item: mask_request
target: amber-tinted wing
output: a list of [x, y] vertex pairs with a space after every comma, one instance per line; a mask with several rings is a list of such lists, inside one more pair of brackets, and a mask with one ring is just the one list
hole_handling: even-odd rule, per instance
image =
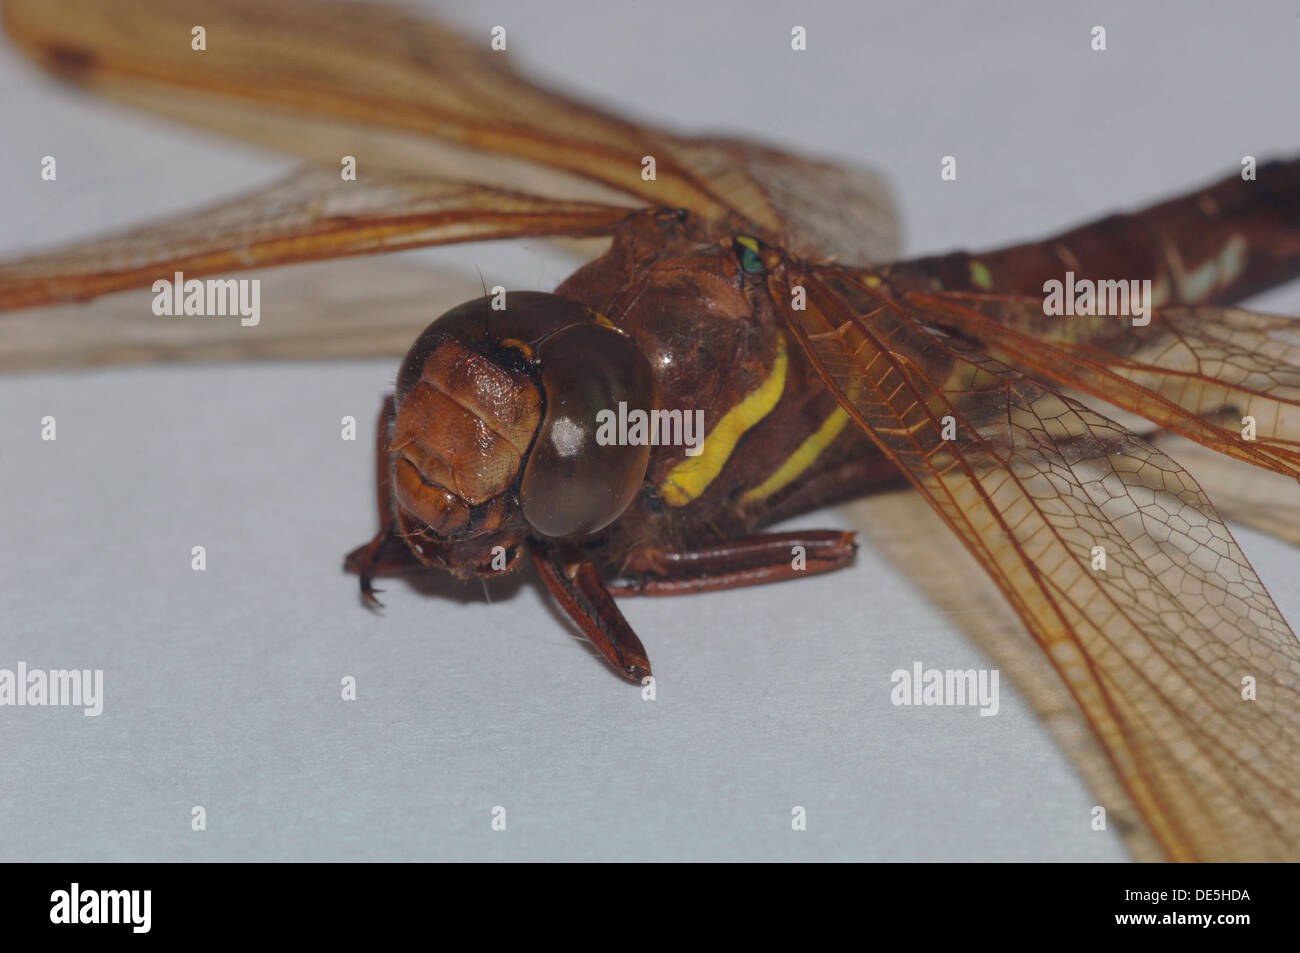
[[0, 310], [91, 298], [105, 293], [144, 285], [181, 271], [187, 278], [238, 270], [447, 243], [539, 235], [589, 236], [610, 234], [629, 212], [618, 206], [548, 199], [451, 180], [377, 172], [360, 181], [342, 181], [338, 167], [304, 167], [285, 179], [234, 200], [108, 238], [72, 245], [47, 254], [0, 265]]
[[153, 314], [154, 292], [146, 287], [105, 295], [91, 302], [49, 306], [0, 317], [0, 371], [80, 367], [106, 364], [254, 359], [400, 357], [434, 317], [483, 292], [480, 275], [460, 269], [440, 268], [398, 256], [316, 262], [244, 273], [260, 282], [258, 324], [245, 327], [242, 316], [211, 320]]
[[[56, 0], [8, 0], [4, 7], [4, 26], [11, 39], [46, 67], [104, 93], [185, 120], [332, 162], [345, 154], [412, 172], [435, 171], [544, 194], [569, 196], [557, 181], [520, 183], [517, 163], [548, 168], [590, 185], [633, 198], [636, 204], [686, 208], [720, 229], [746, 230], [803, 254], [858, 262], [890, 260], [896, 249], [894, 217], [887, 193], [877, 177], [735, 140], [684, 138], [626, 121], [524, 80], [511, 67], [509, 53], [491, 50], [489, 33], [469, 40], [435, 23], [383, 5], [309, 0]], [[206, 51], [191, 50], [191, 29], [198, 23], [206, 30]], [[654, 159], [654, 179], [643, 177], [646, 157]], [[512, 161], [484, 163], [484, 152]]]
[[1148, 438], [1152, 443], [1188, 469], [1225, 519], [1242, 524], [1295, 545], [1300, 545], [1300, 489], [1293, 478], [1263, 469], [1247, 467], [1201, 444], [1161, 431]]
[[[849, 262], [890, 259], [896, 250], [895, 220], [886, 190], [876, 176], [737, 140], [679, 138], [622, 120], [529, 83], [514, 72], [508, 58], [439, 26], [380, 5], [307, 2], [187, 2], [91, 0], [9, 0], [2, 8], [7, 36], [62, 77], [153, 111], [321, 161], [299, 175], [198, 213], [0, 266], [0, 310], [71, 300], [149, 284], [178, 270], [190, 278], [283, 263], [479, 239], [537, 236], [609, 235], [624, 215], [649, 204], [683, 206], [721, 230], [733, 227], [776, 239], [802, 253]], [[81, 314], [63, 313], [55, 328], [1, 325], [5, 366], [31, 367], [80, 362], [257, 356], [316, 356], [374, 352], [373, 309], [357, 308], [342, 320], [316, 326], [277, 309], [279, 331], [237, 335], [173, 322], [153, 340], [131, 307], [111, 302]], [[342, 182], [338, 162], [344, 154], [357, 158], [358, 180]], [[94, 318], [126, 316], [120, 342]], [[208, 48], [200, 54], [189, 47], [194, 24], [204, 25]], [[656, 158], [656, 178], [642, 179], [644, 157]]]
[[[1191, 477], [1166, 455], [1122, 427], [929, 325], [925, 313], [838, 272], [778, 263], [769, 279], [776, 300], [788, 303], [787, 325], [842, 405], [907, 476], [998, 586], [1069, 688], [1148, 829], [1171, 859], [1300, 858], [1300, 646], [1214, 508]], [[795, 285], [805, 288], [806, 309], [792, 306]]]
[[[1148, 419], [1166, 429], [1238, 459], [1300, 480], [1300, 321], [1233, 308], [1197, 307], [1153, 309], [1149, 324], [1137, 325], [1123, 316], [1052, 317], [1044, 314], [1041, 299], [968, 293], [928, 292], [905, 294], [903, 300], [926, 313], [930, 321], [978, 345], [982, 351], [1029, 374], [1081, 390]], [[1249, 430], [1242, 422], [1248, 416], [1254, 423]]]

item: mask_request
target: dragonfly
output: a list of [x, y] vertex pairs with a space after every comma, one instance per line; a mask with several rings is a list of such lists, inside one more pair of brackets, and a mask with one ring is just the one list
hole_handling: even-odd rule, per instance
[[[286, 179], [174, 219], [0, 264], [0, 310], [15, 311], [89, 300], [182, 273], [187, 278], [494, 238], [607, 239], [609, 247], [550, 292], [510, 291], [497, 311], [491, 292], [451, 310], [416, 339], [381, 410], [376, 459], [380, 532], [346, 558], [369, 601], [375, 576], [436, 568], [469, 577], [507, 571], [531, 560], [558, 604], [620, 674], [639, 683], [653, 672], [645, 647], [619, 611], [617, 596], [682, 594], [799, 578], [848, 566], [856, 550], [852, 533], [768, 530], [784, 518], [901, 484], [929, 507], [950, 535], [990, 579], [1068, 695], [1098, 754], [1086, 768], [1125, 804], [1129, 849], [1150, 860], [1300, 858], [1300, 645], [1201, 484], [1225, 512], [1290, 539], [1300, 456], [1300, 340], [1291, 319], [1232, 308], [1233, 302], [1300, 273], [1300, 161], [1271, 163], [1136, 213], [1112, 216], [1049, 239], [990, 251], [899, 261], [894, 203], [876, 175], [732, 137], [687, 137], [622, 118], [526, 80], [492, 47], [404, 11], [367, 4], [226, 0], [221, 4], [11, 0], [3, 10], [7, 38], [49, 71], [106, 97], [303, 156], [308, 162]], [[341, 343], [304, 322], [287, 341], [250, 334], [152, 348], [91, 315], [60, 342], [60, 360], [83, 363], [207, 356], [335, 356]], [[591, 439], [597, 413], [619, 404], [706, 414], [702, 446], [602, 444]], [[1066, 275], [1081, 282], [1147, 279], [1151, 293], [1140, 322], [1109, 313], [1049, 315], [1043, 292]], [[340, 175], [340, 141], [364, 141], [371, 171], [350, 180]], [[344, 347], [393, 347], [360, 316]], [[1175, 442], [1197, 448], [1199, 482], [1165, 450]], [[206, 30], [202, 56], [189, 42], [195, 23]], [[11, 339], [9, 363], [28, 360]]]

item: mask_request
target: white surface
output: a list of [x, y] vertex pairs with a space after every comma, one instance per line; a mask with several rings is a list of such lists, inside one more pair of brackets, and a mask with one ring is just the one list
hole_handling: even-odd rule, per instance
[[[0, 378], [0, 666], [104, 668], [105, 714], [93, 719], [69, 709], [0, 709], [0, 859], [1122, 859], [1119, 837], [1087, 830], [1091, 796], [1004, 680], [1000, 715], [982, 719], [969, 709], [898, 710], [889, 704], [889, 672], [917, 661], [946, 669], [988, 665], [944, 619], [868, 549], [851, 570], [779, 586], [678, 600], [624, 601], [660, 676], [658, 701], [646, 703], [576, 639], [530, 580], [502, 588], [487, 607], [479, 590], [388, 582], [383, 618], [363, 611], [340, 557], [373, 532], [370, 423], [396, 362], [116, 370]], [[505, 23], [514, 55], [556, 82], [675, 128], [758, 134], [790, 147], [879, 166], [896, 184], [911, 254], [1020, 240], [1197, 185], [1232, 171], [1245, 152], [1266, 158], [1300, 151], [1294, 108], [1300, 19], [1283, 4], [1104, 5], [1049, 11], [1044, 4], [816, 4], [659, 2], [633, 5], [496, 4], [456, 18], [474, 31]], [[269, 178], [288, 162], [113, 108], [50, 83], [4, 48], [0, 53], [1, 248], [6, 254], [191, 205]], [[550, 288], [566, 274], [538, 243], [421, 252], [517, 288]], [[1294, 550], [1243, 530], [1238, 537], [1287, 617], [1300, 619]], [[350, 413], [364, 424], [355, 444], [339, 440], [338, 419]], [[39, 158], [59, 157], [57, 189], [37, 180]], [[1266, 299], [1271, 309], [1300, 313], [1294, 289]], [[958, 156], [958, 183], [938, 181], [941, 155]], [[809, 52], [788, 51], [792, 24], [809, 28]], [[1106, 25], [1110, 51], [1090, 53], [1088, 29]], [[57, 416], [59, 441], [39, 440], [39, 419]], [[360, 699], [340, 702], [339, 679], [356, 676]], [[190, 547], [207, 546], [208, 571], [190, 571]], [[789, 830], [794, 804], [808, 808], [808, 831]], [[508, 808], [508, 831], [490, 831], [492, 806]], [[206, 807], [208, 830], [190, 831], [191, 806]], [[839, 514], [818, 514], [801, 526], [847, 525]]]

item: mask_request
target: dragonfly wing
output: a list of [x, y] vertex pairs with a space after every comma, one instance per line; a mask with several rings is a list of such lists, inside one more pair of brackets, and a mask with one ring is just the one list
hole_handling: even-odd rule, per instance
[[1227, 457], [1205, 446], [1167, 432], [1157, 432], [1149, 438], [1153, 444], [1177, 460], [1191, 472], [1223, 517], [1296, 545], [1300, 545], [1300, 489], [1293, 478], [1264, 469], [1243, 467]]
[[884, 179], [868, 170], [805, 158], [749, 141], [712, 138], [691, 140], [676, 139], [678, 153], [693, 170], [716, 183], [723, 194], [738, 197], [738, 211], [748, 208], [770, 209], [776, 223], [775, 242], [797, 256], [810, 260], [860, 264], [893, 261], [899, 253], [899, 228], [896, 208]]
[[[311, 0], [170, 2], [166, 0], [7, 0], [3, 12], [6, 31], [17, 45], [52, 71], [104, 93], [178, 118], [334, 163], [347, 154], [412, 172], [457, 176], [538, 193], [610, 202], [614, 192], [635, 204], [686, 208], [720, 228], [742, 230], [808, 254], [832, 254], [851, 262], [892, 260], [896, 252], [896, 221], [886, 188], [875, 176], [736, 140], [680, 137], [624, 120], [524, 79], [510, 65], [509, 54], [490, 50], [488, 35], [473, 43], [440, 25], [382, 5]], [[193, 25], [204, 25], [207, 49], [198, 54], [189, 47]], [[568, 178], [536, 179], [544, 168]], [[654, 177], [648, 177], [646, 159], [654, 159]]]
[[1063, 680], [1150, 833], [1171, 859], [1300, 858], [1300, 645], [1203, 491], [1176, 462], [1128, 430], [929, 325], [920, 313], [883, 293], [865, 297], [829, 270], [811, 271], [783, 262], [771, 271], [771, 291], [777, 301], [792, 302], [795, 286], [804, 288], [806, 308], [784, 310], [789, 330], [847, 412], [905, 474], [993, 580]]
[[1110, 316], [1045, 316], [1041, 300], [976, 294], [928, 292], [905, 294], [904, 299], [924, 308], [932, 321], [973, 342], [999, 360], [1032, 375], [1078, 389], [1148, 419], [1166, 429], [1225, 454], [1300, 480], [1300, 320], [1231, 308], [1208, 306], [1153, 309], [1149, 324], [1134, 327], [1129, 318]]
[[479, 275], [392, 259], [379, 258], [320, 262], [247, 272], [246, 277], [260, 281], [259, 322], [246, 327], [238, 316], [157, 316], [153, 310], [154, 292], [144, 287], [105, 295], [88, 303], [50, 306], [6, 315], [0, 321], [0, 371], [132, 363], [258, 359], [319, 359], [372, 357], [400, 358], [423, 329], [439, 314], [482, 293]]
[[903, 573], [914, 590], [924, 595], [948, 621], [988, 655], [1005, 680], [1010, 680], [1090, 788], [1095, 801], [1064, 809], [1078, 811], [1080, 838], [1090, 836], [1085, 810], [1091, 804], [1105, 805], [1108, 829], [1120, 833], [1135, 860], [1161, 861], [1167, 854], [1149, 831], [1107, 757], [1106, 751], [1080, 715], [1078, 706], [1047, 655], [1026, 628], [988, 574], [982, 571], [961, 545], [935, 545], [951, 531], [923, 497], [909, 488], [869, 496], [849, 503], [845, 510], [864, 543]]
[[611, 234], [629, 211], [617, 206], [549, 199], [451, 180], [377, 173], [363, 181], [342, 181], [337, 167], [306, 167], [280, 181], [220, 204], [106, 238], [72, 245], [42, 255], [0, 264], [0, 311], [87, 298], [184, 273], [187, 278], [251, 268], [457, 242], [544, 235], [595, 236]]

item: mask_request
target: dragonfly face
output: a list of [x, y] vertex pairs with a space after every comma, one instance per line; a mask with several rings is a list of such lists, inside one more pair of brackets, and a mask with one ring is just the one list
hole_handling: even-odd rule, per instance
[[457, 575], [490, 574], [514, 567], [526, 537], [579, 538], [604, 527], [624, 511], [641, 485], [650, 447], [609, 444], [599, 440], [597, 414], [619, 403], [651, 408], [655, 401], [654, 380], [647, 362], [633, 342], [593, 310], [553, 294], [513, 293], [498, 311], [488, 298], [472, 300], [441, 316], [418, 338], [402, 364], [397, 381], [391, 435], [387, 443], [395, 520], [415, 557], [424, 565], [448, 569]]

